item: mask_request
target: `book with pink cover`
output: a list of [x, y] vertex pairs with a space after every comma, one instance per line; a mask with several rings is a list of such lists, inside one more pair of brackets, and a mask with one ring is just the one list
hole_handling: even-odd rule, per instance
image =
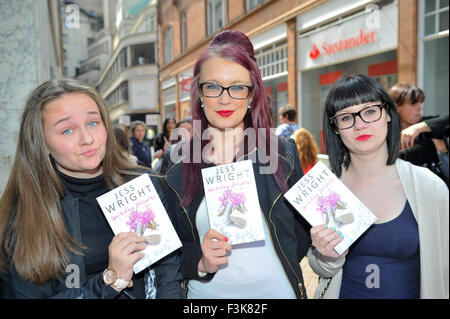
[[334, 248], [337, 253], [341, 254], [376, 221], [377, 217], [339, 180], [326, 165], [319, 161], [315, 166], [308, 171], [284, 196], [305, 219], [313, 226], [324, 224], [331, 228], [336, 228], [336, 231], [341, 231], [344, 239]]
[[155, 188], [148, 174], [144, 174], [98, 197], [97, 200], [105, 216], [115, 235], [122, 232], [127, 232], [134, 231], [141, 235], [146, 236], [146, 241], [147, 247], [143, 252], [145, 256], [135, 263], [133, 270], [138, 273], [172, 252], [182, 246], [181, 242], [171, 222]]
[[228, 242], [232, 245], [257, 241], [265, 239], [261, 213], [251, 159], [228, 164], [202, 169], [202, 175], [209, 220], [210, 228], [215, 229], [229, 238]]

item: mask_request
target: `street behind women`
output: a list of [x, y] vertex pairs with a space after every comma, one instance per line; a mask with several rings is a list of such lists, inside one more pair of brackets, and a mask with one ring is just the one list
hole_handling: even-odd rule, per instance
[[400, 147], [400, 119], [393, 101], [379, 83], [373, 79], [363, 75], [354, 75], [342, 79], [331, 89], [326, 99], [323, 126], [331, 168], [346, 186], [379, 218], [349, 249], [345, 257], [335, 257], [346, 260], [343, 266], [317, 269], [316, 262], [321, 252], [334, 247], [334, 244], [326, 246], [327, 240], [324, 225], [313, 227], [310, 231], [315, 234], [313, 242], [317, 249], [308, 258], [312, 268], [323, 277], [316, 293], [317, 297], [346, 299], [351, 298], [380, 298], [389, 299], [444, 298], [448, 296], [449, 268], [449, 192], [444, 182], [426, 168], [415, 166], [398, 158]]
[[[133, 276], [133, 266], [143, 255], [142, 251], [146, 246], [144, 237], [132, 232], [114, 234], [96, 201], [97, 197], [143, 173], [152, 173], [144, 168], [132, 165], [119, 149], [107, 109], [100, 96], [92, 89], [74, 80], [52, 80], [39, 85], [30, 95], [23, 111], [15, 160], [6, 188], [0, 201], [0, 298], [183, 298], [185, 293], [180, 286], [179, 260], [176, 254], [171, 254], [151, 268]], [[164, 204], [165, 200], [155, 176], [150, 176]]]
[[[181, 254], [181, 270], [188, 283], [188, 298], [306, 298], [300, 263], [310, 246], [309, 226], [292, 207], [288, 205], [282, 196], [303, 174], [295, 144], [290, 140], [279, 138], [271, 132], [271, 115], [260, 72], [257, 66], [251, 42], [242, 32], [228, 30], [217, 34], [195, 64], [191, 92], [192, 119], [201, 123], [194, 126], [194, 136], [189, 142], [192, 150], [196, 143], [202, 146], [198, 151], [190, 153], [190, 157], [167, 165], [165, 180], [167, 184], [167, 200], [179, 235], [183, 243]], [[214, 229], [210, 229], [201, 173], [202, 168], [248, 159], [256, 154], [252, 160], [260, 206], [251, 208], [260, 210], [265, 233], [265, 240], [240, 246], [231, 246], [226, 236]], [[269, 149], [271, 144], [279, 147], [267, 154], [269, 163], [274, 165], [274, 171], [265, 174], [259, 155]], [[258, 147], [250, 149], [251, 139], [242, 132], [248, 129], [260, 134], [255, 135]], [[202, 139], [203, 133], [209, 128], [214, 138]], [[199, 153], [203, 154], [198, 162], [194, 160]], [[170, 161], [170, 152], [164, 159]]]

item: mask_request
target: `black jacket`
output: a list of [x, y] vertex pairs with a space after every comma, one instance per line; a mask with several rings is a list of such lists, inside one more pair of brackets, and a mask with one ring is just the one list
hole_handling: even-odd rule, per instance
[[[311, 242], [309, 231], [310, 226], [283, 197], [283, 193], [277, 185], [273, 176], [269, 174], [259, 174], [261, 165], [257, 159], [253, 166], [258, 195], [261, 207], [271, 235], [271, 239], [288, 279], [292, 286], [297, 298], [306, 298], [302, 273], [299, 263], [306, 254]], [[164, 177], [165, 183], [163, 187], [166, 192], [166, 198], [175, 228], [183, 244], [181, 251], [181, 271], [185, 279], [206, 280], [211, 280], [214, 274], [209, 274], [201, 279], [198, 274], [198, 263], [202, 255], [200, 239], [196, 226], [196, 216], [197, 210], [204, 196], [204, 191], [202, 185], [192, 185], [201, 189], [188, 208], [181, 205], [182, 191], [183, 163], [179, 161], [169, 165]], [[287, 177], [288, 187], [292, 187], [303, 175], [295, 143], [289, 139], [279, 138], [279, 145], [282, 151], [278, 158], [284, 170], [288, 172]], [[164, 161], [170, 161], [170, 154], [166, 153]], [[248, 158], [249, 153], [243, 158]]]
[[425, 116], [421, 118], [419, 122], [425, 122], [430, 128], [432, 132], [426, 133], [421, 133], [415, 141], [413, 146], [407, 149], [400, 151], [400, 158], [416, 165], [421, 165], [439, 161], [437, 151], [432, 139], [432, 138], [443, 139], [448, 138], [449, 134], [449, 117], [446, 113], [438, 116]]
[[[120, 293], [111, 287], [104, 284], [102, 280], [102, 273], [97, 274], [88, 280], [86, 280], [84, 261], [84, 256], [70, 252], [70, 261], [66, 271], [65, 275], [57, 280], [49, 281], [41, 285], [25, 280], [18, 274], [13, 265], [10, 266], [10, 272], [0, 275], [0, 298], [41, 298], [80, 299], [113, 298], [117, 297]], [[182, 276], [179, 271], [180, 263], [179, 264], [178, 250], [151, 266], [157, 276], [154, 285], [156, 285], [156, 298], [185, 298], [185, 293], [181, 286]], [[70, 236], [75, 242], [82, 243], [81, 236], [80, 222], [78, 210], [79, 206], [77, 199], [70, 194], [67, 190], [65, 196], [61, 201], [64, 224]], [[150, 177], [165, 207], [168, 207], [157, 178]], [[150, 288], [148, 285], [153, 283], [150, 275], [148, 277], [149, 269], [145, 270], [145, 279], [146, 291]], [[124, 291], [129, 298], [134, 298], [131, 292]]]

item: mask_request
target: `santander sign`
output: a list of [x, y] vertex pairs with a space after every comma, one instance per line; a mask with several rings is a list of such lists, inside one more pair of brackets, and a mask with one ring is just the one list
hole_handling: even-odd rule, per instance
[[328, 43], [327, 41], [323, 41], [320, 47], [321, 49], [313, 42], [313, 47], [308, 56], [313, 60], [318, 58], [321, 55], [326, 55], [335, 53], [353, 48], [358, 47], [374, 42], [376, 31], [366, 32], [361, 28], [359, 34], [353, 37], [346, 39], [337, 41], [332, 43]]

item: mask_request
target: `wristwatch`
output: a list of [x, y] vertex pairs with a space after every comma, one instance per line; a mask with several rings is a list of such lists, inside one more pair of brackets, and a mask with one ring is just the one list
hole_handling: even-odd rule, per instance
[[118, 290], [120, 290], [134, 286], [132, 280], [127, 281], [119, 277], [117, 271], [112, 268], [108, 268], [103, 272], [102, 279], [105, 285], [110, 286]]

